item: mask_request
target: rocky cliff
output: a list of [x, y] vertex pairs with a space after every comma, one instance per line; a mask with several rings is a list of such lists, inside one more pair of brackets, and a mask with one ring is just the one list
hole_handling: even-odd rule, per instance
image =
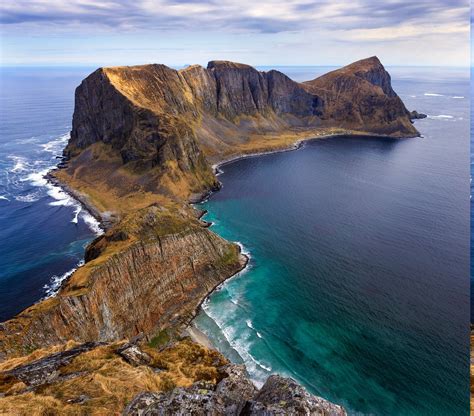
[[[71, 159], [60, 180], [69, 180], [75, 189], [85, 189], [89, 195], [95, 192], [89, 188], [101, 189], [101, 194], [115, 192], [132, 200], [138, 191], [145, 194], [159, 194], [181, 199], [217, 186], [209, 164], [242, 154], [288, 147], [298, 139], [337, 133], [365, 134], [395, 137], [411, 137], [419, 134], [411, 122], [411, 114], [391, 87], [390, 76], [375, 56], [355, 63], [306, 83], [297, 83], [278, 71], [261, 72], [250, 66], [226, 61], [211, 61], [206, 68], [194, 65], [178, 71], [162, 65], [102, 68], [88, 76], [77, 89], [72, 133], [65, 155]], [[101, 197], [96, 197], [94, 203], [104, 210], [110, 209]]]
[[[46, 347], [64, 349], [69, 342], [113, 343], [140, 335], [143, 344], [156, 345], [163, 341], [172, 347], [204, 298], [219, 284], [242, 268], [246, 261], [235, 244], [229, 243], [210, 231], [186, 202], [220, 186], [210, 165], [227, 158], [260, 151], [287, 148], [297, 140], [339, 134], [377, 135], [398, 138], [418, 135], [410, 119], [420, 115], [409, 113], [391, 86], [390, 77], [377, 58], [369, 58], [305, 83], [297, 83], [278, 71], [261, 72], [247, 65], [223, 61], [211, 61], [206, 68], [196, 65], [177, 71], [162, 65], [104, 68], [99, 69], [86, 78], [77, 89], [71, 137], [65, 151], [66, 161], [51, 175], [107, 224], [107, 232], [91, 243], [85, 253], [85, 264], [72, 275], [55, 297], [39, 302], [0, 326], [0, 360], [15, 357], [13, 363], [24, 362], [26, 354]], [[254, 391], [229, 404], [236, 409], [233, 414], [344, 414], [322, 399], [312, 397], [291, 382], [272, 377], [261, 392]], [[220, 393], [216, 369], [212, 371], [214, 384], [198, 403], [192, 402], [203, 386], [192, 387], [191, 382], [209, 379], [196, 376], [200, 365], [199, 360], [186, 370], [195, 375], [179, 385], [191, 389], [149, 396], [144, 402], [156, 415], [185, 397], [197, 414], [207, 414], [204, 407], [212, 403], [225, 409], [227, 398]], [[32, 392], [16, 384], [22, 382], [23, 368], [14, 373], [3, 374], [9, 382], [8, 394]], [[114, 367], [107, 375], [119, 378]], [[197, 347], [192, 343], [187, 346], [192, 351]], [[118, 407], [111, 402], [106, 409]], [[118, 369], [126, 370], [115, 360]], [[179, 368], [176, 377], [184, 373]], [[94, 350], [101, 347], [91, 343]], [[61, 383], [70, 379], [65, 375]]]
[[239, 247], [224, 240], [201, 225], [198, 220], [186, 217], [186, 212], [154, 205], [133, 213], [93, 242], [86, 251], [86, 264], [73, 274], [57, 296], [34, 305], [3, 325], [0, 332], [0, 354], [9, 355], [28, 352], [37, 348], [62, 343], [72, 339], [79, 342], [94, 341], [112, 341], [144, 334], [148, 339], [162, 330], [178, 331], [191, 319], [202, 300], [222, 281], [242, 268], [246, 260], [239, 252]]

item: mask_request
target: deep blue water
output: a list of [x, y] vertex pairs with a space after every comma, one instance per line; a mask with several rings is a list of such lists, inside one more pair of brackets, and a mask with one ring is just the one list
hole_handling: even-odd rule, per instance
[[[225, 167], [221, 178], [225, 187], [206, 204], [216, 231], [227, 238], [242, 242], [251, 255], [250, 268], [213, 295], [197, 323], [234, 361], [244, 361], [255, 380], [260, 382], [271, 372], [278, 371], [298, 379], [312, 391], [362, 413], [386, 415], [460, 415], [468, 413], [468, 325], [469, 165], [468, 161], [469, 113], [469, 81], [464, 71], [411, 68], [391, 68], [395, 87], [409, 108], [428, 113], [432, 118], [416, 122], [424, 138], [396, 141], [338, 139], [313, 142], [298, 151], [242, 160]], [[8, 318], [54, 290], [61, 278], [82, 260], [84, 247], [95, 235], [97, 225], [78, 204], [44, 181], [43, 174], [56, 163], [70, 131], [75, 86], [95, 68], [2, 69], [0, 71], [0, 242], [0, 321]], [[332, 68], [279, 68], [297, 80], [310, 79]]]
[[54, 290], [63, 276], [77, 265], [83, 257], [85, 245], [94, 237], [97, 224], [86, 212], [80, 211], [80, 206], [57, 188], [48, 185], [42, 176], [59, 161], [55, 158], [60, 155], [67, 141], [70, 129], [74, 102], [74, 89], [91, 69], [51, 68], [2, 68], [0, 74], [0, 242], [0, 321], [7, 319]]
[[[469, 410], [468, 374], [469, 284], [469, 77], [467, 71], [395, 68], [391, 71], [395, 88], [409, 108], [429, 114], [429, 118], [415, 122], [423, 137], [398, 141], [344, 138], [313, 141], [300, 150], [245, 159], [224, 166], [220, 178], [224, 187], [202, 206], [210, 211], [205, 219], [214, 222], [213, 230], [228, 239], [241, 242], [251, 256], [250, 267], [237, 277], [230, 280], [205, 303], [196, 323], [228, 357], [237, 362], [245, 362], [253, 378], [260, 383], [273, 371], [295, 377], [311, 391], [345, 406], [353, 413], [388, 415], [467, 415]], [[296, 78], [307, 74], [289, 72]]]

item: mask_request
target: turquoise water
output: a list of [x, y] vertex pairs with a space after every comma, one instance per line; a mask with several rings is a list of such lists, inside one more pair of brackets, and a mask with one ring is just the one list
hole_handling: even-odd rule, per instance
[[397, 69], [393, 71], [395, 88], [410, 108], [427, 113], [430, 117], [415, 124], [424, 137], [399, 141], [343, 138], [314, 141], [297, 151], [262, 156], [238, 161], [225, 166], [220, 177], [224, 187], [201, 207], [210, 210], [205, 219], [214, 223], [212, 230], [230, 240], [239, 241], [251, 257], [249, 268], [223, 285], [204, 305], [195, 322], [231, 360], [245, 363], [254, 380], [261, 384], [270, 373], [277, 372], [296, 378], [312, 392], [345, 406], [354, 414], [399, 415], [467, 415], [469, 407], [468, 375], [469, 287], [469, 74]]

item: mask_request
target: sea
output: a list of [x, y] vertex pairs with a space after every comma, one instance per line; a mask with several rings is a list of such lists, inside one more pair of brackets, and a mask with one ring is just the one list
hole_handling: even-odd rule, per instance
[[[205, 219], [213, 223], [211, 230], [240, 244], [251, 260], [246, 269], [219, 287], [204, 303], [195, 323], [231, 361], [245, 363], [251, 377], [260, 386], [272, 372], [295, 378], [311, 392], [343, 405], [354, 415], [467, 415], [469, 410], [469, 193], [469, 70], [455, 68], [389, 67], [394, 87], [409, 109], [429, 114], [426, 119], [415, 121], [422, 137], [400, 140], [341, 137], [307, 142], [299, 150], [242, 159], [219, 168], [223, 188], [199, 207], [209, 210]], [[75, 86], [95, 68], [1, 68], [0, 73], [0, 242], [0, 321], [6, 320], [43, 297], [54, 296], [61, 283], [82, 263], [85, 245], [102, 232], [97, 222], [75, 201], [44, 178], [45, 173], [56, 165], [70, 134]], [[278, 67], [296, 81], [307, 80], [334, 68], [328, 67]]]

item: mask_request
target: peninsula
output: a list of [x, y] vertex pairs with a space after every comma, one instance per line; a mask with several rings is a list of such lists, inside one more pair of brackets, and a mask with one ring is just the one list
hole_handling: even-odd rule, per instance
[[408, 111], [391, 86], [390, 76], [376, 57], [370, 57], [302, 84], [277, 71], [261, 72], [246, 64], [212, 60], [205, 69], [197, 64], [178, 71], [163, 65], [101, 68], [89, 75], [76, 90], [72, 134], [58, 169], [50, 173], [50, 179], [60, 184], [86, 206], [101, 222], [106, 231], [86, 248], [85, 263], [65, 282], [56, 296], [43, 300], [0, 325], [0, 408], [27, 410], [29, 405], [45, 409], [61, 409], [74, 415], [82, 409], [92, 412], [122, 412], [129, 415], [174, 408], [182, 402], [182, 411], [204, 414], [211, 408], [218, 414], [260, 414], [280, 411], [295, 414], [346, 414], [341, 407], [309, 394], [291, 380], [272, 375], [259, 392], [248, 379], [243, 368], [228, 363], [220, 354], [182, 336], [201, 303], [220, 283], [244, 268], [247, 260], [237, 245], [213, 233], [192, 205], [220, 187], [212, 166], [249, 154], [290, 149], [303, 140], [352, 135], [397, 139], [419, 136], [412, 120], [424, 115]]

